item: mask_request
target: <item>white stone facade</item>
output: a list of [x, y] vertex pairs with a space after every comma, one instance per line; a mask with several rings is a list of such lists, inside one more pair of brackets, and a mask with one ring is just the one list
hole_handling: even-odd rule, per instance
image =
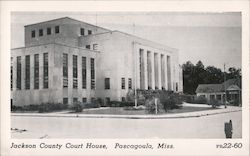
[[[50, 21], [25, 26], [25, 47], [22, 48], [12, 49], [12, 104], [19, 105], [39, 104], [48, 102], [63, 103], [66, 98], [68, 103], [72, 104], [74, 100], [90, 102], [94, 98], [100, 98], [104, 100], [119, 101], [125, 98], [129, 90], [136, 89], [161, 89], [172, 90], [176, 92], [183, 92], [182, 72], [178, 60], [178, 50], [165, 46], [128, 34], [118, 31], [112, 31], [66, 17]], [[39, 54], [39, 88], [34, 90], [35, 77], [34, 60], [35, 54]], [[44, 88], [44, 53], [48, 53], [48, 88]], [[63, 87], [64, 79], [63, 70], [63, 54], [67, 54], [67, 75], [68, 87]], [[17, 69], [17, 57], [21, 58], [21, 71], [19, 77], [21, 72], [21, 78], [17, 79], [18, 72]], [[83, 80], [83, 68], [83, 57], [86, 58], [86, 78]], [[30, 68], [26, 69], [26, 57], [28, 54], [30, 58]], [[17, 89], [17, 81], [21, 79], [21, 89]], [[29, 72], [29, 81], [25, 80], [27, 76], [26, 72]], [[95, 61], [92, 69], [91, 67], [91, 59]], [[30, 83], [30, 87], [26, 90], [26, 83]], [[73, 66], [73, 56], [77, 62]], [[85, 79], [86, 83], [86, 88], [82, 87]], [[72, 87], [77, 80], [77, 88]], [[90, 88], [93, 81], [95, 88]], [[105, 86], [105, 80], [110, 81]], [[56, 34], [56, 27], [60, 29]], [[43, 31], [41, 36], [41, 30]]]

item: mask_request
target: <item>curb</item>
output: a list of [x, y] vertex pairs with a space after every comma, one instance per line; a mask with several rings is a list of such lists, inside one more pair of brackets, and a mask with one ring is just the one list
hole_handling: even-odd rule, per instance
[[32, 117], [63, 117], [80, 118], [110, 118], [127, 119], [168, 119], [185, 118], [190, 118], [207, 116], [212, 115], [223, 114], [227, 113], [243, 111], [241, 109], [239, 110], [235, 110], [220, 112], [203, 113], [201, 111], [200, 114], [180, 115], [182, 114], [175, 115], [177, 114], [171, 114], [159, 116], [155, 115], [155, 116], [150, 115], [146, 116], [140, 115], [142, 116], [134, 115], [128, 115], [130, 116], [124, 115], [112, 115], [94, 114], [77, 114], [63, 115], [59, 114], [55, 115], [43, 114], [11, 114], [11, 116], [15, 116]]

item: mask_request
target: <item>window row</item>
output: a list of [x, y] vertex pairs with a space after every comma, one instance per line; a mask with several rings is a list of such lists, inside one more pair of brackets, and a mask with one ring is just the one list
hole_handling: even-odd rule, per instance
[[[106, 104], [107, 107], [111, 102], [111, 101], [110, 97], [105, 97], [104, 99], [100, 98], [91, 97], [90, 102], [91, 103], [95, 103], [97, 99], [97, 101], [101, 104], [101, 106], [104, 104]], [[89, 103], [87, 101], [87, 98], [85, 97], [82, 98], [74, 97], [72, 99], [72, 104], [75, 104], [79, 102], [83, 104]], [[69, 103], [69, 99], [68, 97], [64, 97], [63, 100], [63, 104], [67, 105], [71, 103]], [[126, 101], [126, 97], [121, 97], [121, 101], [124, 102]]]
[[[80, 99], [80, 98], [75, 97], [71, 100], [74, 100], [72, 101], [74, 105], [75, 104], [79, 102], [84, 103], [82, 104], [87, 103], [87, 98], [85, 97]], [[63, 104], [67, 105], [68, 103], [69, 105], [69, 100], [68, 99], [70, 98], [64, 97], [63, 100]], [[92, 103], [96, 100], [95, 99], [93, 96], [91, 99], [91, 103]]]
[[[110, 78], [105, 78], [104, 81], [104, 87], [106, 90], [110, 89]], [[126, 88], [125, 85], [126, 87], [125, 78], [121, 78], [121, 89], [126, 89]], [[128, 78], [128, 89], [132, 89], [132, 79], [130, 78]]]
[[[44, 35], [45, 33], [44, 32], [46, 29], [46, 34], [49, 35], [53, 34], [52, 33], [52, 28], [51, 27], [47, 27], [44, 31], [44, 29], [39, 29], [38, 31], [38, 35], [39, 37]], [[59, 26], [55, 26], [54, 29], [54, 33], [56, 34], [60, 33], [60, 27]], [[36, 37], [36, 32], [37, 31], [33, 30], [31, 32], [31, 37], [34, 38]]]
[[[64, 52], [63, 57], [63, 88], [68, 88], [68, 54], [65, 54]], [[78, 57], [77, 55], [73, 55], [73, 64], [72, 68], [73, 74], [73, 88], [78, 88], [78, 62], [77, 64]], [[86, 57], [82, 57], [81, 59], [82, 69], [82, 88], [85, 89], [87, 88], [87, 59]], [[91, 89], [95, 89], [95, 60], [94, 58], [90, 58], [90, 78]]]
[[[17, 56], [16, 69], [16, 88], [17, 90], [21, 90], [22, 88], [22, 79], [26, 80], [25, 81], [25, 89], [30, 89], [30, 80], [31, 74], [30, 69], [31, 71], [30, 59], [30, 55], [26, 55], [25, 58], [25, 66], [24, 64], [25, 70], [25, 74], [23, 79], [22, 76], [22, 67], [21, 56]], [[49, 70], [48, 53], [44, 53], [43, 56], [43, 87], [44, 89], [49, 88], [49, 73], [48, 75]], [[34, 89], [39, 89], [39, 54], [35, 54], [34, 57]], [[13, 88], [13, 58], [11, 58], [11, 91]]]
[[[98, 44], [93, 44], [92, 47], [93, 49], [91, 50], [98, 50]], [[91, 49], [91, 45], [86, 45], [85, 48], [87, 49]]]
[[[85, 36], [85, 29], [84, 28], [80, 28], [80, 34], [81, 36]], [[92, 34], [92, 30], [87, 30], [87, 35], [91, 35]]]

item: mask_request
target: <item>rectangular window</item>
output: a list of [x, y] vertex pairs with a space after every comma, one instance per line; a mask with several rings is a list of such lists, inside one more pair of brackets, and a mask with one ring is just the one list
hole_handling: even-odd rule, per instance
[[130, 77], [128, 80], [128, 88], [131, 89], [132, 89], [132, 79]]
[[86, 57], [82, 57], [82, 88], [85, 89], [87, 88], [87, 80], [86, 82], [87, 78], [87, 69], [86, 65], [87, 67]]
[[68, 86], [68, 54], [65, 54], [64, 52], [63, 57], [63, 88], [67, 88]]
[[78, 72], [77, 69], [78, 71], [77, 66], [77, 56], [75, 55], [73, 55], [73, 88], [77, 88], [78, 86], [77, 78], [78, 76]]
[[34, 38], [35, 38], [35, 31], [34, 29], [31, 33], [31, 37]]
[[55, 26], [55, 31], [56, 35], [58, 33], [60, 33], [60, 29], [59, 26]]
[[92, 31], [90, 30], [88, 30], [88, 35], [91, 35], [92, 33]]
[[28, 56], [25, 56], [25, 89], [30, 89], [30, 55], [26, 55]]
[[98, 50], [98, 44], [93, 44], [93, 50]]
[[17, 79], [16, 84], [17, 87], [15, 87], [19, 90], [21, 90], [21, 56], [18, 56], [17, 59], [17, 78], [16, 81]]
[[81, 36], [84, 36], [85, 35], [84, 30], [85, 32], [84, 28], [81, 28], [80, 31]]
[[82, 104], [87, 103], [87, 98], [82, 98], [82, 103], [84, 103]]
[[44, 53], [44, 57], [43, 64], [44, 62], [43, 69], [43, 83], [44, 81], [43, 86], [44, 88], [48, 88], [49, 86], [49, 76], [48, 71], [49, 73], [48, 57], [48, 53]]
[[78, 102], [78, 98], [73, 98], [73, 103], [76, 104]]
[[43, 29], [39, 29], [39, 36], [43, 36]]
[[68, 104], [68, 98], [63, 98], [63, 104], [66, 105]]
[[86, 45], [86, 49], [90, 49], [90, 45]]
[[105, 89], [110, 89], [110, 78], [105, 78]]
[[125, 89], [125, 78], [121, 78], [121, 89]]
[[11, 91], [13, 88], [13, 57], [11, 57], [11, 72], [10, 70], [11, 75], [10, 77], [11, 79], [11, 83], [10, 81], [11, 85]]
[[95, 89], [95, 62], [94, 58], [91, 58], [91, 63], [90, 61], [91, 69], [91, 89]]
[[34, 89], [39, 89], [39, 54], [35, 54], [34, 57]]
[[50, 35], [51, 33], [51, 28], [49, 26], [47, 29], [47, 35]]

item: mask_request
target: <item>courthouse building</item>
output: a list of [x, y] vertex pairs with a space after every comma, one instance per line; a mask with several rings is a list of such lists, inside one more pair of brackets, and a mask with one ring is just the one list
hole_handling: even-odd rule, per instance
[[182, 92], [183, 88], [182, 71], [178, 61], [178, 52], [176, 49], [119, 31], [113, 31], [83, 22], [66, 17], [25, 26], [25, 46], [20, 48], [11, 49], [11, 103], [17, 106], [46, 103], [66, 103], [71, 104], [76, 101], [85, 102], [90, 102], [94, 99], [101, 98], [105, 103], [111, 101], [124, 101], [128, 92], [136, 88], [145, 90], [152, 89], [162, 89], [171, 90], [175, 92]]

